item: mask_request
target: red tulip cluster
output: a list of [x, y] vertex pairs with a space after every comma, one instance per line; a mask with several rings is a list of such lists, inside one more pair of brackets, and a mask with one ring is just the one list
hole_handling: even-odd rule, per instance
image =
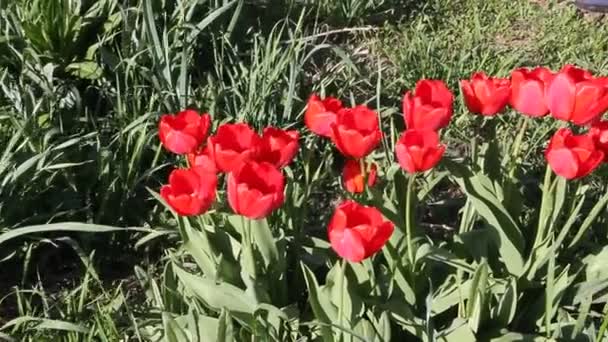
[[510, 82], [506, 79], [490, 78], [482, 73], [475, 73], [470, 80], [461, 80], [461, 86], [466, 105], [471, 112], [487, 115], [495, 115], [504, 109], [507, 103], [516, 110], [529, 117], [541, 117], [550, 113], [553, 118], [578, 125], [591, 127], [587, 133], [576, 135], [571, 130], [564, 128], [557, 131], [548, 144], [545, 155], [549, 165], [555, 173], [567, 179], [573, 179], [586, 176], [599, 166], [608, 152], [608, 123], [600, 121], [602, 115], [608, 108], [608, 77], [595, 77], [588, 71], [572, 65], [566, 65], [556, 74], [544, 66], [532, 69], [522, 68], [512, 71]]
[[343, 171], [343, 179], [345, 187], [349, 192], [360, 193], [364, 191], [366, 177], [368, 186], [374, 186], [376, 179], [376, 165], [372, 163], [368, 171], [368, 164], [364, 159], [378, 146], [382, 139], [382, 133], [379, 126], [379, 117], [377, 113], [363, 104], [352, 108], [347, 108], [343, 106], [341, 101], [332, 97], [328, 97], [322, 100], [316, 95], [312, 95], [309, 99], [304, 119], [306, 125], [313, 133], [330, 139], [344, 156], [348, 158]]
[[[348, 158], [343, 171], [343, 182], [347, 191], [354, 193], [362, 193], [366, 185], [370, 187], [375, 184], [377, 177], [377, 165], [364, 160], [382, 141], [379, 114], [364, 105], [360, 105], [350, 108], [344, 108], [340, 100], [330, 97], [321, 100], [316, 94], [310, 97], [305, 115], [305, 124], [313, 132], [320, 136], [329, 138], [343, 155]], [[404, 116], [407, 129], [396, 144], [395, 150], [400, 166], [409, 173], [423, 172], [433, 168], [442, 158], [445, 148], [439, 141], [438, 131], [449, 124], [453, 110], [453, 95], [442, 81], [434, 80], [421, 80], [416, 86], [414, 94], [407, 92], [403, 100]], [[381, 213], [375, 208], [361, 205], [348, 199], [338, 206], [331, 221], [328, 232], [332, 248], [342, 257], [353, 262], [361, 261], [379, 251], [390, 237], [394, 228], [392, 223], [383, 219]]]
[[[174, 153], [186, 155], [189, 169], [175, 169], [169, 176], [169, 183], [161, 188], [161, 196], [180, 215], [198, 215], [208, 210], [215, 200], [219, 173], [227, 173], [227, 200], [235, 213], [254, 219], [263, 218], [283, 204], [285, 181], [281, 169], [292, 161], [299, 148], [297, 131], [287, 131], [273, 127], [266, 127], [260, 135], [245, 123], [221, 124], [213, 136], [207, 137], [211, 124], [210, 116], [189, 109], [174, 115], [162, 115], [159, 126], [159, 137], [166, 149]], [[549, 143], [544, 155], [555, 173], [567, 179], [573, 179], [586, 176], [608, 159], [608, 121], [601, 121], [601, 116], [608, 108], [608, 77], [595, 77], [590, 72], [567, 64], [557, 74], [542, 66], [534, 69], [521, 68], [513, 71], [510, 79], [493, 77], [479, 71], [460, 83], [463, 99], [470, 112], [486, 116], [495, 116], [504, 110], [507, 105], [529, 117], [543, 117], [550, 113], [553, 118], [589, 128], [585, 134], [576, 134], [568, 128], [558, 130]], [[330, 140], [347, 159], [342, 174], [344, 187], [351, 193], [361, 193], [375, 184], [378, 176], [377, 164], [365, 159], [380, 145], [383, 138], [378, 113], [364, 105], [345, 107], [340, 100], [332, 97], [320, 98], [315, 94], [309, 98], [304, 118], [305, 125], [314, 133]], [[403, 98], [403, 113], [406, 129], [395, 144], [396, 158], [402, 169], [412, 174], [428, 171], [440, 162], [447, 148], [439, 140], [439, 131], [449, 125], [453, 112], [454, 96], [443, 81], [424, 79], [417, 82], [414, 90], [406, 92]], [[385, 220], [378, 209], [347, 200], [337, 207], [328, 228], [328, 235], [333, 249], [343, 258], [353, 262], [358, 262], [378, 252], [389, 239], [394, 229], [393, 223]]]
[[172, 115], [162, 115], [159, 125], [159, 137], [166, 149], [177, 154], [185, 154], [189, 165], [189, 169], [174, 169], [169, 176], [169, 183], [161, 188], [161, 197], [179, 214], [185, 216], [199, 215], [207, 211], [215, 200], [219, 171], [228, 174], [227, 187], [228, 202], [236, 214], [255, 219], [261, 219], [282, 205], [284, 198], [284, 177], [280, 169], [292, 161], [299, 148], [299, 135], [297, 131], [287, 131], [273, 127], [266, 127], [261, 136], [245, 123], [229, 124], [221, 124], [215, 134], [207, 138], [208, 131], [211, 124], [210, 115], [188, 110]]

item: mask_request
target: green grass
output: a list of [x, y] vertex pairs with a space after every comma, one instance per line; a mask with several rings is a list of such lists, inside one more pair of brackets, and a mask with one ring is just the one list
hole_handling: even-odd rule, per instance
[[[147, 189], [158, 190], [175, 160], [160, 148], [156, 133], [158, 116], [190, 105], [212, 113], [215, 122], [244, 119], [259, 128], [270, 124], [301, 129], [304, 104], [311, 91], [335, 95], [354, 103], [367, 102], [399, 125], [401, 95], [422, 77], [444, 79], [457, 94], [459, 80], [478, 70], [506, 77], [514, 67], [544, 65], [556, 69], [570, 62], [603, 74], [608, 74], [608, 27], [606, 19], [583, 16], [568, 2], [518, 0], [510, 1], [493, 0], [365, 1], [358, 0], [310, 1], [158, 1], [0, 0], [0, 233], [23, 226], [65, 221], [77, 221], [123, 227], [134, 226], [168, 230], [165, 235], [147, 236], [142, 233], [94, 234], [35, 233], [5, 242], [0, 249], [0, 259], [12, 275], [0, 279], [0, 332], [19, 341], [89, 341], [146, 340], [166, 327], [171, 320], [161, 313], [170, 295], [165, 287], [167, 254], [158, 251], [174, 247], [176, 225]], [[50, 287], [36, 258], [48, 247], [71, 251], [65, 261], [72, 273], [60, 287]], [[139, 268], [123, 280], [107, 280], [93, 270], [111, 268], [113, 255], [136, 253]], [[461, 109], [447, 135], [452, 146], [466, 145], [479, 128], [475, 119]], [[319, 190], [336, 189], [337, 166], [319, 180]], [[525, 165], [535, 181], [542, 177], [542, 158], [530, 158]], [[502, 135], [509, 137], [520, 121], [505, 115]], [[530, 133], [525, 140], [526, 148], [538, 150], [543, 140]], [[308, 221], [312, 232], [322, 231], [325, 215]], [[324, 146], [314, 153], [330, 162], [337, 158]], [[328, 206], [337, 194], [320, 193], [317, 201]], [[294, 169], [297, 178], [308, 181], [305, 170]], [[541, 133], [549, 124], [542, 122], [535, 128]]]

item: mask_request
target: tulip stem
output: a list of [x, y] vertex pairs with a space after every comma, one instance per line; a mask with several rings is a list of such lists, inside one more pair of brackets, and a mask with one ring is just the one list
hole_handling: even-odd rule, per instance
[[347, 291], [346, 286], [346, 268], [347, 262], [342, 258], [340, 266], [340, 272], [339, 276], [340, 282], [340, 305], [338, 309], [338, 317], [339, 323], [342, 328], [344, 328], [340, 330], [340, 340], [344, 340], [344, 331], [343, 329], [346, 329], [346, 317], [344, 317], [344, 297]]
[[549, 165], [547, 164], [544, 180], [542, 196], [540, 209], [538, 221], [538, 226], [534, 243], [533, 250], [541, 243], [543, 242], [546, 228], [548, 221], [549, 216], [548, 211], [552, 209], [548, 207], [548, 203], [551, 196], [552, 188], [552, 171]]
[[406, 194], [405, 213], [405, 223], [406, 231], [407, 249], [408, 259], [413, 268], [415, 262], [413, 242], [412, 229], [412, 205], [413, 207], [412, 198], [412, 193], [414, 192], [416, 175], [415, 173], [408, 176], [408, 182]]
[[512, 179], [514, 178], [518, 159], [522, 144], [523, 138], [527, 129], [528, 123], [530, 120], [530, 118], [526, 116], [522, 118], [523, 122], [522, 123], [518, 134], [513, 145], [513, 149], [511, 155], [511, 161], [509, 171], [509, 178]]
[[242, 249], [245, 256], [245, 266], [248, 272], [252, 278], [256, 279], [256, 269], [254, 255], [253, 250], [253, 246], [251, 230], [251, 219], [241, 216], [242, 220]]

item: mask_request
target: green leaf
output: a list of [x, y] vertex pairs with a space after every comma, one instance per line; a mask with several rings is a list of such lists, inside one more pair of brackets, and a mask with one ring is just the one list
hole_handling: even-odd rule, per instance
[[227, 283], [217, 283], [207, 278], [193, 275], [183, 270], [179, 267], [175, 265], [175, 272], [185, 287], [199, 299], [211, 308], [217, 311], [224, 309], [229, 311], [236, 317], [248, 323], [253, 319], [253, 314], [257, 304], [252, 298], [246, 295], [245, 291]]
[[100, 78], [103, 74], [103, 70], [96, 62], [92, 61], [86, 61], [82, 62], [71, 63], [66, 67], [66, 71], [72, 75], [79, 78], [84, 79], [95, 80]]
[[302, 261], [300, 264], [307, 285], [309, 302], [316, 319], [321, 322], [320, 328], [322, 332], [322, 337], [324, 341], [331, 342], [334, 340], [331, 326], [337, 319], [337, 313], [335, 309], [328, 298], [320, 294], [319, 287], [315, 275]]
[[581, 225], [577, 233], [569, 245], [567, 249], [572, 249], [579, 242], [586, 232], [591, 226], [601, 212], [605, 208], [608, 203], [608, 192], [601, 197], [601, 198], [594, 206]]
[[359, 320], [355, 326], [354, 325], [353, 331], [356, 335], [361, 336], [365, 342], [370, 341], [377, 337], [374, 329], [374, 327], [369, 321], [365, 320]]
[[213, 248], [209, 241], [207, 234], [203, 226], [202, 230], [196, 230], [192, 227], [188, 218], [180, 218], [179, 222], [183, 230], [183, 245], [207, 278], [214, 280], [217, 280], [217, 264], [212, 255], [208, 255], [213, 252]]
[[586, 257], [583, 261], [587, 266], [585, 267], [586, 279], [587, 281], [598, 280], [603, 280], [608, 279], [608, 268], [606, 267], [608, 264], [608, 246], [604, 246], [601, 251], [596, 254], [592, 254]]
[[66, 321], [48, 319], [44, 319], [35, 317], [27, 316], [21, 316], [10, 321], [4, 324], [0, 329], [1, 330], [5, 330], [10, 327], [17, 326], [30, 322], [35, 324], [32, 329], [37, 330], [52, 330], [72, 332], [85, 334], [89, 333], [89, 329], [81, 325]]
[[567, 187], [568, 183], [566, 179], [559, 176], [556, 180], [555, 196], [553, 206], [551, 222], [551, 226], [553, 226], [559, 217], [563, 212], [562, 211], [566, 199], [567, 191]]
[[440, 182], [444, 180], [448, 175], [449, 177], [449, 172], [445, 171], [443, 172], [436, 172], [429, 173], [429, 176], [424, 178], [424, 182], [421, 182], [417, 196], [418, 202], [422, 202]]
[[496, 315], [495, 319], [504, 327], [508, 326], [513, 319], [517, 311], [517, 302], [518, 298], [517, 285], [517, 281], [515, 278], [511, 278], [505, 292], [499, 300], [498, 306], [496, 309]]
[[266, 313], [264, 321], [268, 324], [273, 328], [272, 333], [276, 335], [276, 333], [280, 331], [283, 325], [283, 322], [288, 322], [289, 318], [285, 312], [274, 306], [270, 304], [264, 303], [260, 303], [258, 307], [255, 312], [256, 317], [265, 313]]
[[[331, 300], [336, 308], [342, 306], [342, 311], [343, 319], [339, 321], [349, 326], [342, 326], [346, 329], [352, 329], [355, 327], [350, 323], [355, 323], [358, 317], [360, 317], [364, 308], [361, 298], [357, 295], [356, 290], [351, 284], [351, 280], [354, 273], [348, 270], [351, 267], [345, 262], [337, 262], [327, 275], [327, 283], [324, 288], [329, 288], [331, 297]], [[343, 265], [345, 269], [342, 269]]]
[[368, 312], [368, 316], [370, 316], [371, 321], [374, 327], [376, 334], [373, 340], [375, 342], [386, 342], [391, 341], [391, 325], [389, 313], [387, 311], [383, 311], [378, 319], [372, 316], [370, 312]]
[[385, 248], [386, 252], [384, 254], [389, 265], [389, 269], [391, 273], [391, 277], [403, 295], [405, 300], [408, 304], [413, 305], [416, 301], [416, 294], [412, 285], [411, 285], [408, 276], [408, 271], [403, 264], [402, 255], [392, 246], [396, 246], [400, 245], [399, 241], [403, 241], [403, 234], [400, 239], [396, 229]]
[[467, 314], [469, 326], [474, 332], [478, 331], [482, 322], [485, 320], [487, 291], [488, 293], [487, 287], [489, 272], [487, 263], [483, 262], [479, 267], [475, 273], [472, 280], [467, 305]]
[[547, 342], [547, 338], [535, 335], [523, 334], [511, 332], [507, 332], [502, 334], [502, 336], [490, 339], [490, 342]]
[[277, 244], [273, 236], [267, 220], [263, 219], [261, 220], [251, 220], [251, 229], [254, 243], [257, 249], [263, 257], [265, 266], [267, 270], [273, 269], [282, 274], [284, 267], [284, 261], [277, 248]]
[[219, 323], [217, 327], [217, 335], [216, 342], [230, 342], [234, 341], [234, 334], [232, 320], [228, 311], [223, 310], [219, 318]]
[[165, 310], [172, 312], [181, 312], [182, 303], [184, 304], [182, 296], [180, 294], [178, 287], [178, 280], [176, 276], [173, 271], [173, 263], [166, 263], [164, 272], [164, 276], [162, 278], [164, 283], [162, 288], [163, 302], [165, 305]]
[[24, 235], [33, 234], [39, 234], [51, 232], [74, 232], [97, 233], [106, 233], [122, 231], [130, 231], [151, 232], [151, 229], [130, 227], [128, 228], [124, 228], [102, 225], [73, 222], [65, 222], [61, 223], [57, 223], [27, 226], [14, 229], [0, 235], [0, 244], [4, 243], [10, 240]]
[[464, 320], [458, 318], [453, 321], [451, 326], [437, 334], [438, 335], [436, 340], [442, 342], [451, 342], [478, 341], [473, 332]]
[[224, 4], [224, 5], [216, 9], [212, 12], [207, 15], [202, 21], [195, 25], [195, 29], [188, 36], [186, 41], [186, 45], [191, 44], [198, 34], [225, 12], [237, 3], [237, 2], [233, 0]]
[[453, 267], [466, 273], [472, 274], [476, 272], [476, 267], [466, 262], [466, 260], [459, 258], [450, 252], [443, 248], [432, 246], [428, 244], [424, 244], [420, 246], [417, 256], [417, 259], [420, 258], [420, 260], [427, 259], [435, 261], [440, 262]]
[[471, 285], [471, 279], [459, 283], [452, 286], [448, 289], [439, 293], [435, 294], [432, 301], [432, 313], [434, 316], [442, 313], [459, 304], [461, 300], [465, 295], [466, 293], [470, 293]]
[[[549, 315], [548, 319], [551, 320], [556, 314], [560, 307], [560, 303], [566, 291], [571, 284], [573, 279], [577, 275], [570, 276], [568, 272], [570, 266], [566, 266], [560, 274], [553, 280], [551, 288], [551, 296], [550, 301], [546, 301], [547, 295], [546, 297], [547, 291], [544, 292], [542, 296], [539, 297], [532, 307], [527, 310], [537, 318], [536, 323], [538, 327], [542, 327], [545, 323], [545, 316]], [[546, 309], [547, 303], [548, 303], [551, 309], [548, 313]]]
[[187, 315], [179, 316], [174, 319], [177, 324], [190, 336], [192, 342], [215, 341], [216, 335], [216, 331], [218, 327], [218, 319], [206, 316], [202, 316], [198, 313], [198, 309], [193, 306], [191, 306]]
[[469, 170], [460, 165], [453, 163], [447, 163], [453, 173], [453, 177], [471, 201], [475, 209], [486, 222], [491, 233], [490, 237], [499, 250], [502, 261], [511, 274], [518, 276], [522, 275], [524, 271], [524, 261], [522, 255], [524, 244], [523, 236], [516, 222], [502, 205], [501, 202], [488, 186], [491, 182], [487, 177], [481, 174], [474, 174]]
[[162, 316], [163, 326], [165, 334], [165, 342], [175, 342], [188, 341], [190, 340], [183, 329], [176, 322], [167, 312], [163, 312]]

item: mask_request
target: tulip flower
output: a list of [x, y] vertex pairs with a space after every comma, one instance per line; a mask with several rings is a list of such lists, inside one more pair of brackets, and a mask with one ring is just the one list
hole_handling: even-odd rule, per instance
[[567, 65], [558, 72], [549, 85], [547, 92], [547, 105], [553, 117], [560, 120], [571, 122], [578, 125], [586, 125], [595, 121], [608, 109], [608, 85], [603, 78], [595, 78], [587, 71], [571, 65]]
[[574, 179], [583, 177], [589, 174], [598, 167], [604, 158], [604, 152], [597, 148], [594, 142], [592, 134], [576, 135], [569, 129], [563, 128], [557, 131], [552, 138], [545, 152], [545, 156], [552, 170], [558, 175], [567, 179]]
[[207, 172], [217, 174], [217, 168], [214, 161], [210, 155], [209, 146], [206, 146], [205, 148], [197, 150], [196, 152], [187, 154], [187, 159], [190, 167], [196, 167], [201, 168], [207, 171]]
[[314, 94], [309, 98], [304, 118], [306, 126], [315, 134], [329, 138], [331, 135], [331, 126], [336, 120], [338, 113], [343, 107], [341, 101], [332, 97], [327, 97], [322, 100], [315, 94]]
[[260, 137], [250, 126], [244, 123], [239, 123], [235, 124], [224, 124], [219, 127], [215, 135], [208, 139], [209, 154], [214, 161], [217, 167], [220, 171], [228, 173], [238, 169], [244, 162], [253, 158], [256, 156], [260, 143]]
[[201, 168], [194, 167], [189, 169], [176, 169], [171, 172], [169, 176], [169, 184], [162, 186], [160, 192], [161, 197], [180, 215], [185, 216], [192, 216], [199, 215], [207, 211], [214, 201], [216, 196], [217, 176]]
[[508, 103], [511, 93], [510, 84], [510, 80], [506, 79], [489, 77], [483, 72], [479, 72], [472, 75], [471, 80], [461, 80], [460, 83], [465, 103], [470, 112], [488, 116], [495, 115], [502, 111]]
[[406, 125], [408, 129], [415, 129], [438, 130], [447, 126], [450, 122], [453, 111], [453, 103], [454, 97], [443, 81], [423, 79], [417, 82], [413, 95], [409, 90], [404, 96], [403, 101], [403, 111]]
[[595, 143], [596, 147], [604, 153], [605, 157], [605, 161], [608, 161], [608, 121], [598, 121], [590, 128], [589, 133], [592, 137]]
[[510, 105], [518, 111], [528, 116], [535, 117], [540, 117], [545, 115], [549, 112], [546, 103], [546, 90], [553, 77], [553, 73], [548, 69], [544, 67], [538, 67], [532, 70], [526, 68], [522, 68], [514, 70], [511, 75], [511, 88]]
[[350, 200], [346, 200], [337, 207], [329, 224], [328, 229], [328, 235], [332, 247], [339, 256], [351, 262], [359, 262], [371, 256], [380, 250], [388, 240], [394, 231], [394, 225], [389, 221], [385, 220], [379, 210], [373, 207], [365, 206]]
[[440, 143], [437, 132], [429, 130], [424, 130], [408, 129], [402, 135], [396, 144], [395, 149], [397, 158], [400, 165], [405, 171], [409, 173], [424, 172], [436, 166], [441, 159], [445, 151], [445, 146]]
[[[348, 159], [345, 165], [342, 173], [344, 186], [345, 186], [346, 190], [352, 193], [362, 193], [365, 188], [365, 177], [362, 171], [360, 161], [352, 159]], [[367, 174], [367, 184], [370, 188], [376, 183], [377, 173], [377, 167], [375, 163], [372, 163]], [[368, 164], [364, 163], [363, 167], [366, 171], [368, 168]]]
[[165, 148], [173, 153], [180, 154], [193, 153], [205, 140], [212, 120], [208, 114], [200, 114], [193, 110], [185, 110], [173, 115], [162, 115], [159, 124], [159, 138]]
[[258, 153], [256, 160], [260, 162], [265, 161], [272, 164], [278, 168], [282, 168], [291, 162], [297, 153], [299, 146], [299, 133], [294, 130], [287, 131], [273, 127], [268, 127], [264, 129]]
[[227, 184], [228, 201], [234, 212], [240, 215], [253, 219], [260, 219], [266, 217], [274, 210], [281, 206], [284, 200], [284, 177], [280, 170], [271, 164], [264, 162], [260, 163], [253, 161], [247, 161], [237, 170], [229, 174]]
[[364, 157], [373, 151], [381, 141], [382, 135], [379, 127], [378, 114], [364, 105], [360, 105], [353, 108], [346, 108], [341, 110], [335, 123], [331, 125], [332, 131], [331, 139], [342, 154], [348, 157], [359, 159]]

